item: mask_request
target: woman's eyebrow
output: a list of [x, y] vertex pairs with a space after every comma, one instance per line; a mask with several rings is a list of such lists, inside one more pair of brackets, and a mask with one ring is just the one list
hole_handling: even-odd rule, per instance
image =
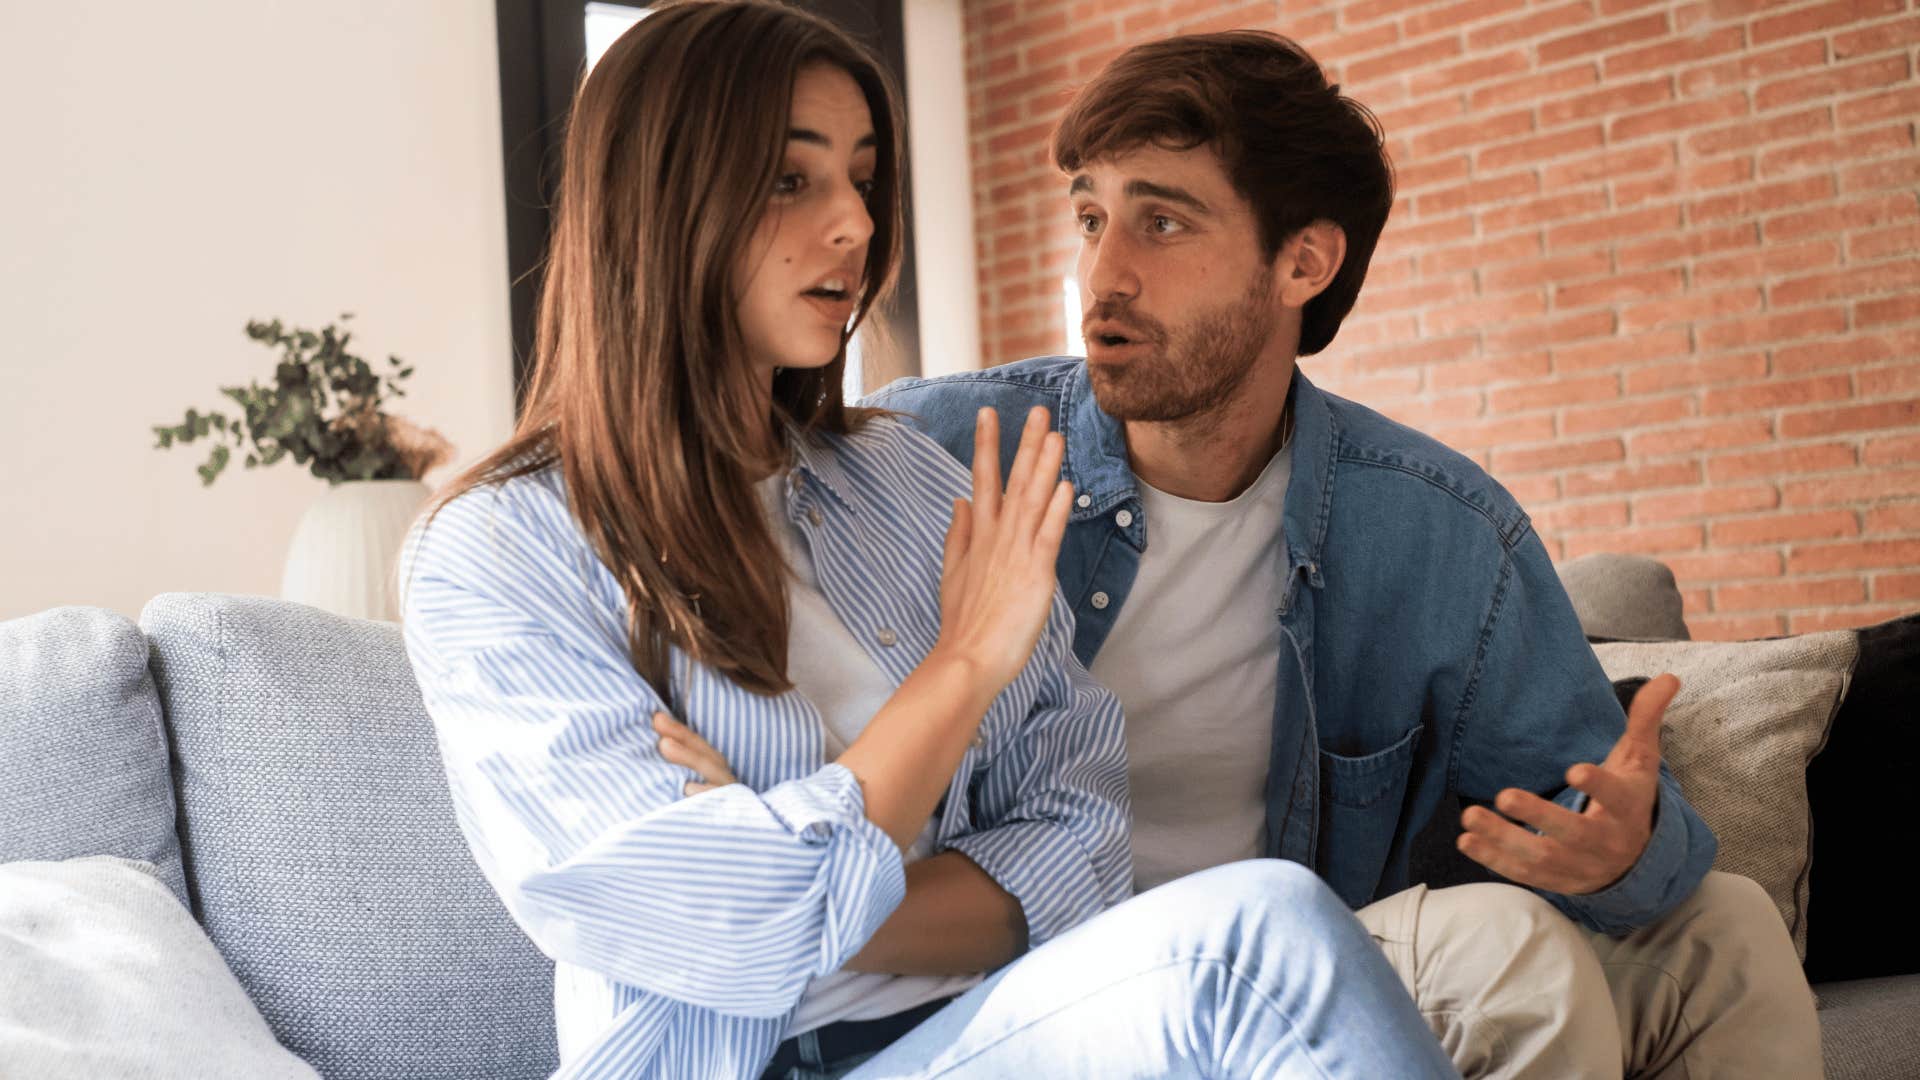
[[[814, 130], [803, 128], [790, 128], [788, 134], [789, 141], [799, 141], [831, 149], [834, 142], [827, 136]], [[869, 132], [854, 143], [854, 150], [877, 146], [877, 134]]]

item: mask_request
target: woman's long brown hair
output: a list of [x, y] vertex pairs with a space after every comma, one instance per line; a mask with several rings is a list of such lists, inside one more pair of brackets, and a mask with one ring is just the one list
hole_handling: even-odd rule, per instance
[[669, 665], [670, 645], [750, 690], [771, 695], [788, 689], [785, 566], [752, 484], [780, 464], [764, 448], [770, 424], [846, 434], [868, 415], [845, 404], [841, 387], [848, 334], [831, 365], [776, 373], [770, 413], [736, 319], [736, 259], [768, 208], [785, 154], [793, 84], [801, 69], [823, 61], [847, 71], [864, 92], [877, 136], [878, 162], [870, 204], [874, 220], [855, 328], [891, 286], [901, 240], [901, 128], [891, 81], [869, 52], [819, 17], [765, 0], [690, 0], [660, 7], [619, 39], [592, 69], [573, 101], [538, 313], [534, 370], [523, 412], [509, 441], [455, 479], [434, 502], [437, 507], [470, 490], [560, 464], [575, 522], [626, 593], [630, 656], [637, 671], [670, 703], [678, 700]]

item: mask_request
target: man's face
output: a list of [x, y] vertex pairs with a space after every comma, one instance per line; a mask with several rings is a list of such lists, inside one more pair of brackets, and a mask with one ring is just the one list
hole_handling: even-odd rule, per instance
[[1275, 290], [1274, 266], [1262, 256], [1258, 226], [1250, 205], [1234, 191], [1216, 155], [1206, 147], [1180, 152], [1150, 146], [1088, 163], [1072, 175], [1071, 199], [1082, 242], [1077, 264], [1090, 380], [1101, 409], [1121, 420], [1172, 422], [1211, 412], [1233, 396], [1271, 343], [1284, 311]]

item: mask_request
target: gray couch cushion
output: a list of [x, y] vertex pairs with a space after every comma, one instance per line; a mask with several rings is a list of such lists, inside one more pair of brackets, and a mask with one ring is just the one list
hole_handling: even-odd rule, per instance
[[148, 670], [148, 643], [135, 625], [120, 614], [99, 608], [66, 607], [0, 623], [0, 862], [108, 855], [154, 864], [162, 881], [185, 903], [186, 898], [160, 703]]
[[1909, 1080], [1920, 1075], [1920, 975], [1900, 976], [1818, 984], [1815, 989], [1819, 998], [1823, 1054], [1828, 1080]]
[[267, 598], [168, 593], [152, 600], [142, 616], [178, 759], [178, 794], [189, 886], [204, 926], [281, 1041], [330, 1079], [546, 1077], [558, 1065], [552, 1011], [552, 968], [511, 921], [476, 867], [458, 831], [431, 729], [395, 625], [343, 618]]
[[1682, 614], [1682, 599], [1671, 570], [1659, 561], [1643, 556], [1612, 553], [1593, 553], [1564, 563], [1556, 568], [1587, 637], [1627, 640], [1687, 640], [1690, 636]]

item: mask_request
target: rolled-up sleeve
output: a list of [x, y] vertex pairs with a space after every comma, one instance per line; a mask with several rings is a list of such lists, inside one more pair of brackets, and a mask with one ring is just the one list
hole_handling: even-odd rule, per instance
[[868, 940], [905, 894], [900, 851], [866, 816], [859, 783], [837, 764], [758, 793], [739, 783], [682, 799], [688, 772], [661, 757], [650, 720], [662, 699], [635, 671], [606, 612], [597, 611], [575, 572], [583, 555], [555, 544], [505, 503], [472, 494], [447, 505], [424, 531], [417, 530], [404, 556], [404, 630], [408, 653], [439, 740], [459, 823], [482, 870], [531, 939], [549, 956], [631, 986], [730, 1015], [771, 1017], [792, 1009], [810, 978], [836, 970]]

